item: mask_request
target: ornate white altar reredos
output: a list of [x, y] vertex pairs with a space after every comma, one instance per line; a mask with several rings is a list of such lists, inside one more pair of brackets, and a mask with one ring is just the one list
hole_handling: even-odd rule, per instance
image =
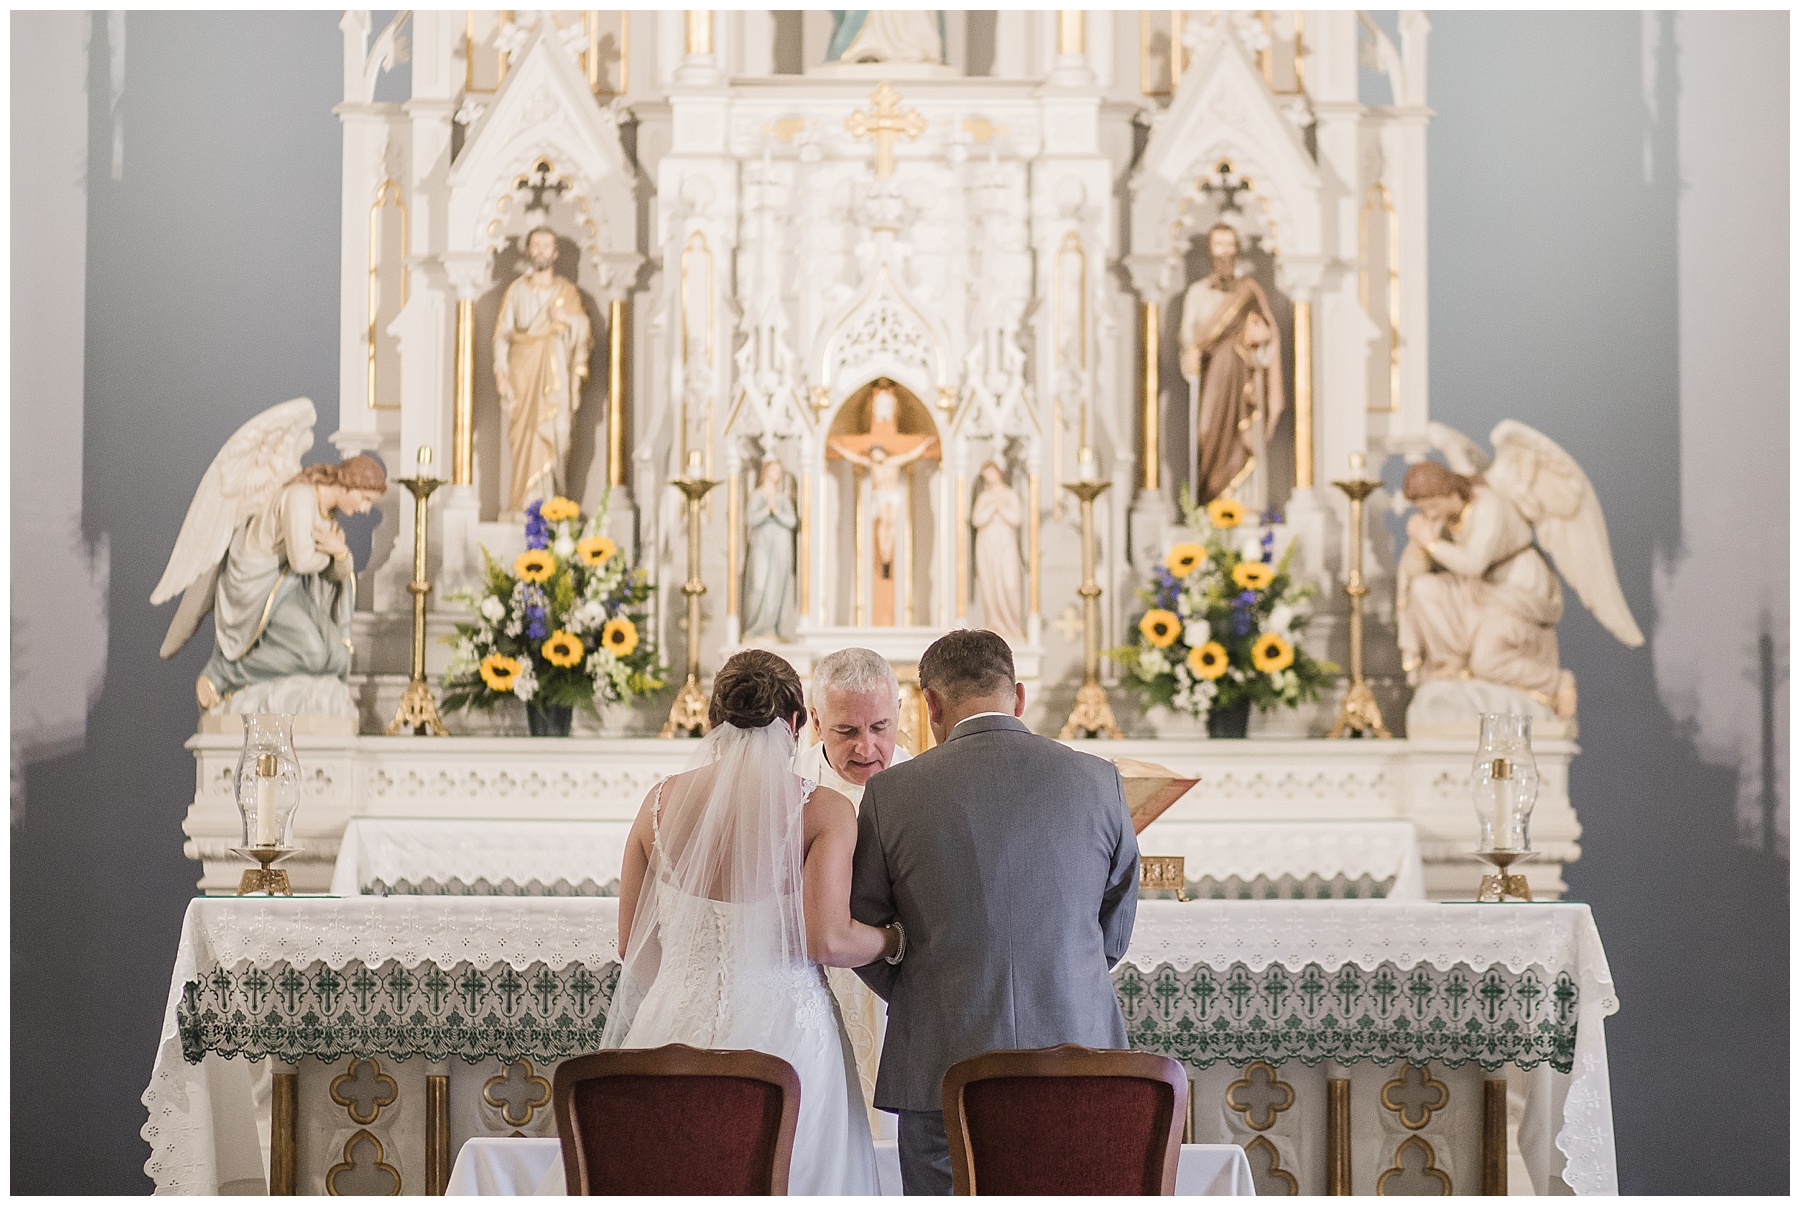
[[[655, 638], [679, 667], [687, 545], [682, 497], [667, 483], [689, 466], [722, 483], [702, 504], [704, 671], [746, 642], [778, 647], [802, 669], [844, 644], [869, 644], [904, 664], [953, 625], [1002, 626], [983, 607], [973, 514], [982, 489], [1009, 489], [1020, 502], [1017, 535], [982, 545], [1017, 559], [1017, 650], [1034, 728], [1055, 731], [1082, 680], [1080, 511], [1066, 486], [1086, 475], [1112, 484], [1096, 505], [1102, 649], [1129, 641], [1138, 586], [1171, 542], [1196, 448], [1181, 354], [1184, 296], [1209, 273], [1208, 231], [1228, 225], [1273, 317], [1285, 403], [1252, 481], [1319, 595], [1305, 643], [1342, 665], [1346, 499], [1330, 486], [1358, 452], [1374, 467], [1428, 452], [1424, 94], [1427, 17], [1401, 13], [1394, 38], [1360, 12], [945, 12], [939, 61], [825, 62], [832, 20], [827, 12], [404, 12], [378, 32], [364, 11], [345, 14], [339, 448], [409, 468], [425, 445], [448, 476], [429, 554], [434, 638], [457, 618], [445, 594], [480, 569], [480, 547], [507, 554], [523, 543], [517, 524], [500, 522], [508, 471], [494, 344], [495, 318], [540, 226], [556, 234], [555, 272], [577, 289], [594, 335], [568, 436], [562, 489], [590, 509], [611, 489], [611, 532], [656, 582]], [[358, 602], [355, 688], [370, 734], [386, 723], [404, 685], [409, 645], [412, 503], [398, 487], [388, 496]], [[1392, 725], [1405, 702], [1393, 632], [1393, 552], [1385, 489], [1371, 497], [1369, 676]], [[795, 516], [781, 608], [744, 615], [747, 559], [788, 553], [780, 539], [754, 544], [747, 525], [785, 498]], [[1336, 697], [1257, 724], [1264, 735], [1322, 736]], [[1134, 736], [1193, 735], [1177, 717], [1138, 714], [1118, 690], [1113, 701]], [[1388, 746], [1368, 763], [1392, 803], [1354, 815], [1407, 816]], [[668, 702], [653, 697], [637, 714], [607, 718], [613, 736], [653, 733]], [[1573, 855], [1574, 814], [1546, 795], [1554, 830]], [[1420, 836], [1431, 860], [1464, 839], [1455, 826]], [[462, 733], [503, 732], [512, 721], [457, 717]], [[440, 672], [450, 650], [431, 641], [430, 670]], [[906, 45], [937, 40], [920, 24]]]

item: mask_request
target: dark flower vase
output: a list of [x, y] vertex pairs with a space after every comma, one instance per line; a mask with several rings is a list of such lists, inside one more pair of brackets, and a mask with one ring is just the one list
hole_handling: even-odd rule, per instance
[[526, 709], [530, 735], [536, 737], [546, 736], [557, 737], [566, 737], [570, 735], [573, 710], [573, 705], [542, 705], [527, 702]]
[[1246, 698], [1224, 707], [1213, 706], [1208, 715], [1207, 724], [1209, 738], [1246, 738], [1252, 700]]

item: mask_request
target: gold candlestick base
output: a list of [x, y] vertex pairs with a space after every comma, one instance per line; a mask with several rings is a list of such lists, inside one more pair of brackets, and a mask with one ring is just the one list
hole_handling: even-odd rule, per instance
[[703, 736], [707, 730], [708, 699], [695, 677], [690, 676], [684, 683], [672, 705], [668, 719], [659, 733], [660, 738], [671, 738], [677, 735], [690, 736]]
[[1096, 681], [1087, 681], [1078, 690], [1074, 707], [1059, 735], [1059, 740], [1067, 740], [1080, 736], [1092, 736], [1103, 734], [1115, 739], [1123, 739], [1123, 732], [1117, 724], [1103, 685]]
[[257, 893], [292, 895], [291, 883], [285, 870], [272, 868], [273, 864], [293, 853], [295, 847], [248, 847], [232, 849], [232, 853], [257, 862], [260, 866], [244, 870], [237, 892], [241, 896]]
[[1528, 902], [1533, 900], [1527, 878], [1521, 874], [1510, 873], [1509, 866], [1535, 856], [1533, 851], [1477, 851], [1477, 856], [1492, 864], [1496, 869], [1495, 873], [1484, 875], [1478, 888], [1477, 902], [1501, 902], [1510, 900]]
[[432, 735], [447, 736], [448, 732], [440, 717], [434, 695], [425, 679], [416, 677], [410, 681], [394, 718], [385, 730], [386, 735], [394, 735], [406, 729], [416, 736]]
[[1365, 680], [1353, 681], [1342, 702], [1338, 716], [1328, 734], [1329, 738], [1372, 736], [1385, 739], [1393, 736], [1384, 724], [1377, 702]]

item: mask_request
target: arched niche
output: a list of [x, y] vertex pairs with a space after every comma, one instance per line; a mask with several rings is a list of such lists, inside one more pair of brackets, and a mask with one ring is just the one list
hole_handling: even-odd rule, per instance
[[889, 377], [877, 377], [852, 390], [835, 410], [823, 436], [827, 449], [823, 467], [835, 517], [824, 537], [834, 605], [831, 621], [840, 624], [887, 626], [890, 622], [877, 602], [876, 584], [859, 571], [865, 565], [874, 573], [874, 506], [868, 472], [828, 451], [832, 440], [849, 436], [879, 444], [878, 432], [888, 427], [877, 410], [877, 392], [891, 390], [896, 403], [891, 428], [904, 448], [915, 448], [922, 439], [938, 438], [936, 449], [901, 470], [901, 481], [907, 486], [905, 538], [897, 541], [894, 563], [896, 578], [892, 627], [928, 623], [933, 610], [940, 519], [936, 503], [946, 495], [939, 485], [943, 451], [942, 434], [928, 406], [910, 389]]

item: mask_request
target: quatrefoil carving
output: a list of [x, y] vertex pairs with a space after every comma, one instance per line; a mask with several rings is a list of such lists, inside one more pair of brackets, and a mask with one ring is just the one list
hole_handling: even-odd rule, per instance
[[1226, 1092], [1226, 1102], [1229, 1107], [1242, 1115], [1246, 1124], [1254, 1131], [1266, 1131], [1275, 1124], [1278, 1114], [1292, 1107], [1296, 1098], [1292, 1085], [1280, 1080], [1274, 1068], [1266, 1062], [1258, 1060], [1248, 1065], [1243, 1078], [1233, 1082]]
[[358, 1130], [347, 1141], [343, 1150], [343, 1162], [334, 1165], [327, 1171], [325, 1179], [327, 1194], [331, 1196], [397, 1196], [401, 1193], [402, 1184], [399, 1170], [385, 1161], [385, 1150], [379, 1139], [367, 1130]]
[[365, 1126], [375, 1122], [382, 1108], [395, 1102], [398, 1096], [397, 1081], [381, 1071], [378, 1060], [351, 1059], [347, 1071], [330, 1081], [329, 1095], [336, 1104], [346, 1108], [352, 1121]]
[[500, 1074], [485, 1081], [482, 1095], [487, 1104], [500, 1111], [505, 1124], [516, 1128], [529, 1125], [538, 1109], [550, 1104], [552, 1090], [549, 1080], [535, 1074], [530, 1059], [522, 1058], [505, 1066]]
[[1266, 1136], [1259, 1135], [1245, 1146], [1246, 1158], [1251, 1168], [1253, 1186], [1258, 1196], [1299, 1196], [1298, 1181], [1292, 1172], [1282, 1168], [1279, 1150]]
[[1446, 1085], [1432, 1077], [1428, 1066], [1407, 1064], [1403, 1066], [1397, 1076], [1383, 1085], [1380, 1096], [1383, 1106], [1396, 1114], [1402, 1125], [1409, 1130], [1420, 1130], [1428, 1124], [1433, 1113], [1447, 1106], [1450, 1094]]
[[1412, 1135], [1399, 1145], [1395, 1153], [1393, 1166], [1381, 1173], [1377, 1180], [1377, 1196], [1450, 1196], [1453, 1192], [1452, 1180], [1446, 1172], [1436, 1166], [1434, 1147], [1421, 1136]]

